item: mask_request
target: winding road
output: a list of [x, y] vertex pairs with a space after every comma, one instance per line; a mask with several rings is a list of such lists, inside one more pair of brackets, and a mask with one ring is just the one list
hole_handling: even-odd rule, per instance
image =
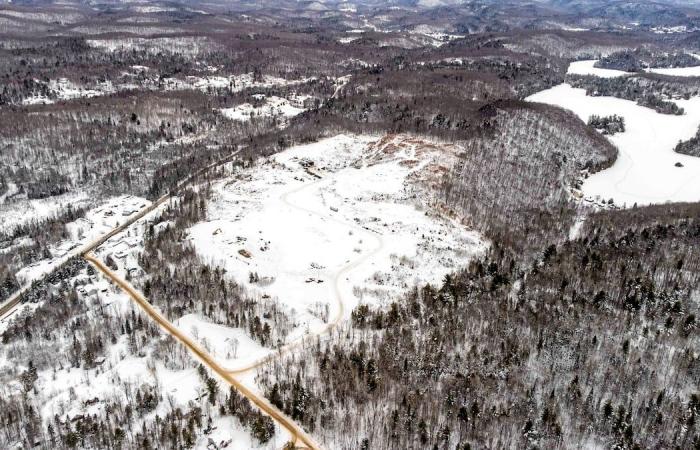
[[337, 309], [334, 318], [321, 329], [310, 335], [305, 335], [281, 347], [275, 351], [245, 366], [227, 371], [233, 375], [239, 375], [253, 370], [302, 346], [309, 337], [319, 337], [330, 334], [345, 318], [345, 306], [341, 286], [344, 277], [354, 269], [381, 251], [384, 247], [384, 241], [380, 234], [370, 232], [354, 223], [343, 221], [334, 217], [299, 205], [290, 200], [290, 196], [299, 192], [318, 185], [326, 181], [326, 177], [312, 182], [304, 184], [284, 193], [280, 197], [280, 201], [287, 206], [320, 218], [324, 220], [335, 222], [375, 240], [377, 244], [372, 250], [351, 261], [349, 261], [333, 275], [334, 293]]

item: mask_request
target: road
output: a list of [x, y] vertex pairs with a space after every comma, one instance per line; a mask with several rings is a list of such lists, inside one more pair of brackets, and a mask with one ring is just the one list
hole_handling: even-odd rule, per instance
[[[107, 233], [65, 255], [60, 261], [58, 265], [59, 266], [74, 257], [80, 256], [92, 251], [114, 236], [120, 233], [152, 211], [161, 205], [171, 197], [171, 194], [166, 194], [128, 218], [126, 222], [116, 227]], [[31, 283], [24, 286], [0, 305], [0, 319], [8, 313], [21, 302], [23, 295], [31, 288], [33, 284], [39, 282], [51, 273], [50, 271], [45, 274], [39, 280], [35, 280]]]
[[[65, 255], [60, 261], [59, 266], [73, 257], [81, 256], [93, 251], [114, 236], [120, 233], [170, 199], [173, 195], [177, 193], [188, 184], [205, 173], [214, 168], [232, 161], [238, 153], [237, 151], [226, 157], [219, 160], [203, 168], [177, 183], [169, 193], [162, 196], [127, 219], [127, 221], [111, 230], [107, 233]], [[22, 287], [15, 293], [0, 304], [0, 319], [2, 319], [11, 312], [21, 303], [23, 295], [31, 289], [32, 285], [39, 282], [48, 276], [52, 272], [49, 271], [40, 278]]]
[[[83, 257], [92, 264], [98, 270], [129, 295], [132, 300], [152, 319], [160, 325], [163, 330], [183, 344], [196, 358], [244, 396], [288, 431], [291, 435], [296, 448], [302, 449], [319, 450], [320, 448], [304, 430], [282, 412], [270, 403], [263, 397], [258, 395], [235, 379], [230, 373], [216, 362], [214, 358], [185, 335], [153, 307], [142, 294], [112, 271], [101, 261], [91, 254], [87, 254]], [[296, 445], [300, 441], [304, 446]]]
[[377, 241], [377, 246], [367, 253], [347, 263], [337, 271], [333, 277], [335, 300], [337, 304], [337, 311], [334, 318], [324, 327], [311, 335], [305, 335], [298, 339], [281, 347], [276, 351], [245, 366], [230, 370], [229, 374], [239, 375], [253, 370], [300, 347], [311, 337], [319, 337], [329, 334], [345, 319], [345, 305], [341, 288], [341, 284], [349, 272], [381, 251], [384, 247], [384, 241], [380, 234], [369, 232], [365, 229], [353, 223], [340, 220], [335, 217], [306, 208], [290, 201], [289, 196], [322, 183], [326, 179], [322, 178], [295, 188], [282, 194], [280, 198], [281, 202], [290, 207], [326, 220], [336, 222]]
[[[181, 343], [200, 361], [289, 432], [297, 449], [320, 450], [320, 446], [297, 424], [265, 399], [236, 380], [231, 372], [219, 365], [209, 354], [181, 332], [155, 309], [140, 292], [108, 268], [91, 253], [108, 240], [123, 231], [170, 199], [175, 194], [188, 184], [211, 169], [231, 161], [236, 157], [235, 153], [208, 166], [178, 183], [168, 194], [162, 196], [149, 205], [130, 217], [127, 221], [101, 236], [77, 249], [64, 257], [65, 260], [81, 255], [97, 269], [129, 295], [132, 300], [167, 332]], [[338, 314], [318, 335], [328, 333], [340, 323], [344, 316], [344, 308], [340, 287], [341, 280], [345, 274], [380, 250], [383, 244], [379, 237], [379, 246], [369, 253], [343, 267], [335, 276], [335, 291], [338, 304]], [[10, 313], [21, 301], [22, 295], [31, 288], [31, 284], [24, 287], [0, 305], [0, 318]], [[323, 215], [288, 202], [286, 196], [315, 184], [310, 183], [287, 193], [281, 199], [290, 206], [327, 219], [341, 222], [334, 218]], [[299, 341], [285, 347], [282, 352], [289, 351], [304, 342]], [[255, 368], [280, 353], [276, 353], [254, 365]], [[352, 224], [348, 226], [366, 233], [368, 232]], [[303, 446], [296, 445], [299, 441]], [[50, 272], [42, 276], [47, 277]]]

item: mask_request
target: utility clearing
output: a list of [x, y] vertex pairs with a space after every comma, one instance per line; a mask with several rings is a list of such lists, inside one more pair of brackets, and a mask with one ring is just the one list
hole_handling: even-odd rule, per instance
[[[669, 99], [685, 109], [685, 114], [680, 116], [661, 114], [649, 108], [638, 105], [632, 101], [609, 97], [599, 97], [587, 96], [584, 89], [576, 89], [565, 83], [530, 96], [527, 100], [555, 105], [572, 111], [586, 123], [591, 115], [607, 116], [615, 114], [625, 118], [626, 131], [609, 137], [620, 151], [617, 159], [612, 167], [594, 174], [584, 180], [581, 190], [586, 201], [596, 203], [612, 199], [615, 205], [625, 207], [672, 202], [691, 202], [700, 200], [700, 158], [675, 153], [674, 149], [678, 142], [692, 138], [700, 125], [700, 97], [693, 97], [687, 100]], [[609, 71], [586, 66], [581, 62], [570, 65], [569, 73], [580, 73], [588, 67], [596, 76], [610, 76]]]
[[[439, 283], [445, 276], [485, 250], [487, 243], [480, 235], [457, 222], [435, 213], [427, 206], [429, 189], [452, 163], [454, 155], [449, 148], [407, 136], [372, 137], [339, 135], [316, 143], [291, 148], [214, 185], [208, 220], [191, 227], [190, 237], [198, 253], [213, 265], [224, 268], [231, 277], [254, 292], [276, 299], [293, 318], [296, 327], [287, 337], [286, 344], [321, 332], [349, 317], [353, 308], [361, 303], [385, 305], [398, 294], [424, 283]], [[229, 347], [214, 354], [233, 369], [244, 366], [255, 355], [264, 356], [273, 350], [253, 346], [245, 339], [236, 343], [237, 359]], [[211, 343], [211, 337], [224, 335], [219, 326], [196, 320], [197, 333]]]

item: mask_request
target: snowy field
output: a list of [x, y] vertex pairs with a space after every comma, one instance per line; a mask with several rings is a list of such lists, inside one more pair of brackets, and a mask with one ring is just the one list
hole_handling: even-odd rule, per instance
[[[173, 407], [188, 408], [196, 405], [213, 418], [211, 434], [198, 436], [194, 449], [207, 449], [210, 438], [217, 444], [224, 443], [235, 449], [251, 448], [268, 449], [281, 448], [290, 438], [287, 431], [277, 426], [273, 440], [261, 446], [237, 419], [230, 416], [220, 416], [217, 410], [210, 407], [204, 387], [195, 369], [183, 369], [174, 361], [191, 359], [183, 346], [175, 343], [168, 355], [156, 354], [153, 347], [139, 347], [136, 353], [129, 349], [128, 335], [121, 334], [115, 343], [106, 343], [105, 355], [97, 360], [93, 368], [79, 368], [65, 367], [39, 371], [36, 384], [43, 400], [37, 410], [45, 425], [51, 423], [56, 416], [71, 419], [90, 414], [104, 414], [107, 402], [126, 402], [146, 386], [162, 399], [155, 409], [136, 421], [152, 422], [158, 414], [161, 418]], [[76, 245], [93, 239], [112, 229], [134, 212], [149, 203], [143, 199], [125, 196], [114, 198], [86, 214], [87, 219], [82, 219], [67, 225], [72, 238], [53, 248], [54, 258], [43, 261], [34, 268], [52, 266]], [[77, 291], [79, 300], [89, 305], [87, 313], [73, 320], [98, 320], [105, 315], [115, 318], [129, 317], [136, 308], [130, 297], [114, 286], [99, 273], [89, 276], [84, 271], [69, 281], [71, 285], [78, 284]], [[213, 354], [225, 361], [227, 357], [253, 358], [265, 353], [264, 349], [257, 354], [245, 354], [256, 348], [254, 342], [241, 330], [230, 329], [205, 323], [197, 315], [186, 315], [175, 324], [187, 334], [195, 338]], [[103, 261], [110, 255], [118, 268], [114, 271], [122, 278], [140, 278], [144, 273], [138, 265], [138, 257], [144, 246], [144, 221], [164, 208], [165, 204], [105, 243], [95, 253]], [[23, 304], [14, 313], [0, 321], [0, 334], [12, 320], [23, 320], [24, 315], [31, 315], [37, 304]], [[22, 343], [13, 343], [0, 348], [0, 370], [6, 364], [4, 355], [22, 353]], [[20, 381], [0, 387], [0, 395], [21, 390]], [[12, 367], [12, 370], [23, 371], [26, 367]], [[221, 382], [221, 390], [226, 386]]]
[[[657, 73], [657, 74], [673, 76], [686, 77], [700, 77], [700, 59], [698, 59], [698, 65], [693, 67], [673, 68], [655, 68], [647, 69], [647, 72]], [[693, 55], [697, 57], [699, 55]]]
[[224, 108], [220, 110], [223, 116], [229, 119], [239, 121], [248, 121], [256, 117], [274, 117], [284, 119], [293, 117], [305, 111], [304, 102], [309, 96], [300, 96], [289, 99], [274, 96], [266, 97], [262, 94], [255, 94], [254, 103], [246, 103], [230, 108]]
[[463, 35], [451, 34], [443, 31], [438, 27], [433, 27], [426, 25], [419, 25], [409, 31], [411, 34], [424, 36], [424, 37], [428, 38], [428, 45], [436, 47], [440, 47], [454, 40], [460, 39], [466, 37]]
[[583, 61], [577, 61], [571, 63], [568, 70], [568, 74], [577, 75], [592, 75], [603, 78], [612, 78], [631, 75], [631, 73], [618, 70], [605, 69], [593, 67], [599, 60], [585, 60]]
[[263, 347], [251, 338], [245, 329], [234, 328], [216, 324], [210, 322], [199, 314], [188, 314], [173, 322], [175, 326], [192, 340], [199, 343], [208, 353], [222, 363], [227, 365], [242, 364], [247, 365], [255, 362], [269, 353], [269, 349]]
[[694, 136], [700, 124], [700, 96], [686, 100], [673, 100], [687, 112], [681, 116], [660, 114], [649, 108], [639, 106], [635, 102], [611, 97], [598, 97], [586, 96], [585, 90], [573, 88], [566, 83], [528, 97], [529, 101], [551, 104], [571, 110], [586, 123], [591, 115], [605, 116], [615, 114], [625, 117], [626, 131], [609, 137], [620, 151], [618, 158], [612, 167], [592, 175], [583, 182], [582, 191], [589, 202], [612, 199], [616, 205], [630, 207], [635, 204], [641, 205], [670, 202], [700, 201], [700, 159], [675, 153], [674, 149], [679, 140], [686, 140]]
[[25, 194], [22, 199], [14, 196], [18, 194], [17, 186], [10, 183], [7, 194], [0, 196], [0, 228], [5, 231], [9, 231], [20, 225], [26, 224], [33, 220], [38, 221], [42, 220], [54, 215], [63, 210], [69, 205], [76, 207], [86, 206], [90, 202], [89, 195], [85, 192], [79, 191], [66, 193], [62, 195], [41, 199], [27, 199]]
[[[277, 299], [294, 317], [299, 326], [287, 339], [291, 342], [308, 333], [319, 333], [331, 323], [346, 319], [359, 302], [383, 304], [419, 283], [439, 283], [445, 275], [464, 265], [471, 258], [485, 249], [486, 244], [477, 233], [423, 209], [421, 198], [427, 183], [434, 182], [453, 156], [444, 148], [406, 137], [396, 137], [379, 141], [375, 138], [341, 135], [316, 143], [292, 148], [215, 185], [208, 220], [194, 226], [189, 233], [197, 251], [207, 261], [225, 268], [230, 276], [250, 289]], [[260, 355], [260, 350], [239, 344], [240, 360], [233, 361], [226, 355], [220, 359], [231, 368], [246, 366], [249, 355]], [[226, 335], [223, 330], [205, 331], [205, 324], [197, 321], [198, 333], [206, 338]]]
[[[618, 70], [598, 68], [594, 67], [598, 60], [585, 60], [571, 63], [568, 70], [568, 74], [581, 75], [592, 75], [603, 78], [611, 78], [634, 75], [634, 73]], [[700, 76], [700, 59], [698, 59], [698, 66], [681, 68], [653, 68], [645, 69], [646, 72], [654, 73], [671, 76], [686, 77]], [[692, 55], [697, 57], [697, 55]]]

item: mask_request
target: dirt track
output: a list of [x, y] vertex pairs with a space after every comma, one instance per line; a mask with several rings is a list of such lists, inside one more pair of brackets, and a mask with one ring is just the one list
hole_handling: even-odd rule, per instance
[[[218, 364], [209, 354], [181, 332], [152, 306], [143, 295], [112, 271], [101, 261], [91, 254], [85, 254], [84, 258], [91, 263], [110, 280], [128, 294], [135, 303], [168, 333], [184, 345], [193, 355], [244, 396], [260, 409], [272, 418], [290, 433], [297, 448], [305, 448], [313, 450], [320, 450], [319, 446], [292, 420], [262, 397], [252, 391], [237, 380], [225, 369]], [[297, 442], [304, 445], [299, 446]]]

